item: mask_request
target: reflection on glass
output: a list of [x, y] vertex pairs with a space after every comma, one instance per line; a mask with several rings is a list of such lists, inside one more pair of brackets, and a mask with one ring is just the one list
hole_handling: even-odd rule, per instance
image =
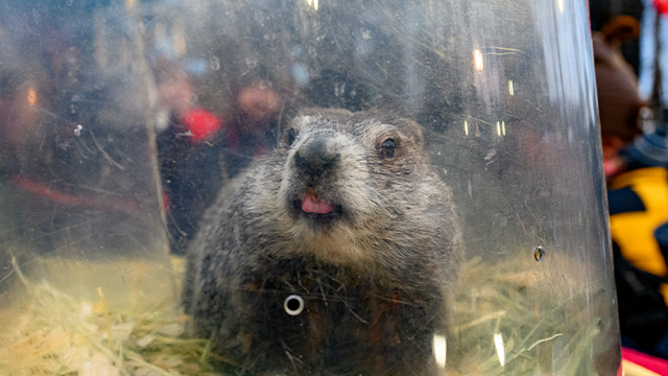
[[494, 336], [494, 342], [499, 360], [500, 365], [503, 367], [505, 364], [505, 352], [504, 347], [503, 338], [501, 333], [495, 333]]
[[482, 55], [480, 51], [481, 50], [476, 49], [475, 51], [474, 49], [474, 58], [475, 68], [480, 71], [484, 70], [483, 69], [483, 62]]
[[433, 345], [434, 349], [434, 356], [437, 363], [440, 367], [446, 367], [447, 347], [447, 340], [445, 336], [439, 335], [434, 335]]

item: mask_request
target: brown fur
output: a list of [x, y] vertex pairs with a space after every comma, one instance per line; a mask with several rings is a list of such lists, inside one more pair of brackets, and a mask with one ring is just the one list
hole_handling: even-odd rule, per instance
[[[436, 372], [432, 348], [433, 336], [446, 334], [449, 303], [461, 256], [459, 245], [461, 236], [449, 189], [436, 176], [423, 149], [420, 127], [412, 121], [378, 113], [352, 113], [341, 110], [312, 109], [304, 111], [294, 119], [282, 142], [273, 154], [259, 161], [246, 173], [221, 192], [217, 201], [204, 217], [202, 228], [187, 253], [188, 265], [184, 293], [184, 304], [191, 317], [192, 334], [213, 339], [213, 351], [232, 359], [241, 368], [257, 374], [326, 375], [426, 375]], [[327, 214], [306, 213], [300, 208], [306, 194], [335, 208]], [[305, 309], [297, 316], [288, 315], [283, 306], [286, 298], [294, 294], [303, 297]], [[395, 144], [391, 149], [382, 146], [389, 138]]]

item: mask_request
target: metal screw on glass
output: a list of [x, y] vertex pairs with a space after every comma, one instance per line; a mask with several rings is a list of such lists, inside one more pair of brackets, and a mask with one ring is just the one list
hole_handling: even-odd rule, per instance
[[534, 248], [534, 252], [533, 252], [535, 260], [538, 262], [542, 262], [544, 260], [546, 253], [546, 252], [543, 246], [538, 246]]
[[285, 299], [284, 304], [284, 308], [287, 313], [292, 316], [296, 316], [300, 314], [304, 309], [304, 302], [303, 298], [298, 295], [290, 295]]

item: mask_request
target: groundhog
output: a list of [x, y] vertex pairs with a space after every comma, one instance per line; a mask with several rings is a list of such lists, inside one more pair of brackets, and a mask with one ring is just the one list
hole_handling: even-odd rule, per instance
[[201, 222], [200, 230], [188, 249], [183, 301], [190, 320], [190, 334], [212, 340], [212, 350], [241, 370], [257, 375], [433, 375], [441, 367], [434, 357], [434, 339], [446, 335], [450, 302], [460, 259], [460, 231], [450, 191], [434, 172], [423, 147], [421, 128], [414, 121], [376, 112], [349, 112], [344, 110], [309, 109], [295, 116], [275, 151], [224, 188]]

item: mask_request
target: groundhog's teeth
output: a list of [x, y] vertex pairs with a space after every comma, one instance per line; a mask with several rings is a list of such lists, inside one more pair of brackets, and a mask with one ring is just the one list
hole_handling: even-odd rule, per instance
[[314, 200], [310, 194], [306, 194], [302, 200], [301, 210], [307, 213], [326, 214], [332, 212], [335, 208], [333, 204], [324, 201], [318, 200]]

